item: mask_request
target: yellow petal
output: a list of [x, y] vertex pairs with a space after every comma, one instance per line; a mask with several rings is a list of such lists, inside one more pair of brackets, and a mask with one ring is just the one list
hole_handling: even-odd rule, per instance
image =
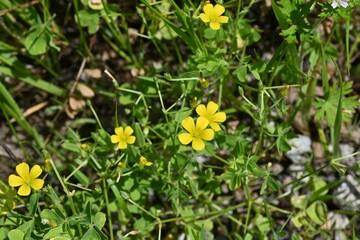
[[192, 142], [192, 148], [198, 151], [200, 151], [204, 149], [205, 148], [205, 144], [204, 144], [203, 140], [202, 140], [199, 138], [194, 138]]
[[193, 138], [192, 134], [186, 133], [181, 133], [183, 134], [179, 134], [178, 138], [181, 143], [185, 145], [189, 144], [193, 139]]
[[150, 166], [154, 163], [148, 161], [145, 163], [145, 166]]
[[41, 175], [42, 171], [41, 167], [39, 165], [35, 165], [31, 168], [29, 176], [30, 179], [35, 179]]
[[214, 15], [218, 16], [222, 15], [225, 11], [225, 9], [222, 5], [218, 4], [216, 4], [213, 9], [214, 13]]
[[125, 133], [124, 132], [123, 127], [119, 127], [115, 128], [115, 131], [116, 135], [121, 136]]
[[212, 122], [209, 124], [211, 128], [215, 131], [220, 131], [221, 129], [218, 123], [214, 122]]
[[212, 4], [205, 4], [203, 8], [203, 12], [207, 15], [212, 15], [214, 11], [214, 8]]
[[120, 149], [126, 149], [127, 147], [127, 143], [126, 142], [121, 140], [120, 142], [119, 140], [118, 147]]
[[209, 123], [209, 120], [203, 117], [200, 117], [197, 119], [196, 126], [197, 131], [201, 131], [205, 129], [205, 127], [206, 129]]
[[218, 22], [221, 23], [227, 23], [229, 19], [227, 16], [219, 16], [217, 19]]
[[35, 190], [39, 190], [43, 187], [44, 183], [44, 180], [40, 179], [35, 179], [31, 181], [31, 186], [30, 184], [31, 188], [33, 188]]
[[23, 162], [23, 163], [17, 165], [16, 167], [16, 171], [21, 178], [26, 179], [28, 178], [29, 174], [29, 167], [27, 163]]
[[189, 132], [193, 132], [195, 130], [195, 126], [194, 119], [190, 117], [185, 118], [182, 122], [182, 126]]
[[215, 122], [224, 122], [226, 119], [226, 114], [223, 112], [217, 112], [219, 113], [215, 113], [212, 117], [212, 120]]
[[210, 20], [209, 16], [203, 13], [200, 14], [200, 19], [204, 22], [206, 23], [211, 21]]
[[117, 135], [111, 135], [111, 142], [114, 143], [118, 143], [120, 140], [119, 136]]
[[214, 115], [218, 109], [219, 108], [218, 104], [214, 103], [216, 102], [210, 101], [207, 105], [207, 113], [210, 115]]
[[214, 131], [211, 129], [207, 129], [203, 130], [200, 134], [200, 138], [208, 141], [212, 140], [214, 137]]
[[31, 189], [30, 186], [29, 186], [26, 184], [22, 185], [18, 190], [18, 194], [21, 196], [27, 196], [31, 193]]
[[127, 126], [124, 131], [124, 135], [129, 136], [134, 132], [132, 128], [129, 126]]
[[127, 143], [132, 144], [136, 143], [135, 142], [136, 138], [135, 136], [129, 136], [127, 139]]
[[220, 29], [220, 23], [216, 22], [210, 22], [210, 27], [211, 29], [216, 30]]
[[203, 117], [207, 117], [207, 112], [206, 108], [204, 104], [201, 104], [197, 106], [196, 111], [198, 115]]
[[8, 179], [8, 182], [11, 187], [16, 187], [21, 186], [24, 182], [22, 178], [13, 174], [11, 174]]

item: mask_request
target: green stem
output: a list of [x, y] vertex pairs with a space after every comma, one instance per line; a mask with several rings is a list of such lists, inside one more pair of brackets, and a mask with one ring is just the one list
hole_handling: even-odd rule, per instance
[[102, 179], [103, 185], [103, 189], [105, 201], [107, 213], [108, 219], [108, 223], [110, 235], [110, 240], [114, 240], [114, 235], [112, 221], [110, 206], [108, 196], [108, 192], [106, 183], [105, 179]]

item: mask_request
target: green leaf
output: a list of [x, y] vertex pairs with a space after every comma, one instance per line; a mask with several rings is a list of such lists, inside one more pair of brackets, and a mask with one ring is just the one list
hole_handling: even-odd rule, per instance
[[34, 216], [35, 212], [36, 212], [38, 205], [38, 203], [40, 195], [39, 193], [34, 193], [30, 196], [29, 201], [29, 214], [30, 216]]
[[14, 230], [9, 231], [8, 236], [9, 240], [20, 240], [24, 239], [25, 235], [24, 232], [21, 231], [17, 229], [12, 229]]
[[46, 219], [48, 221], [52, 223], [56, 223], [56, 225], [60, 225], [64, 223], [65, 218], [61, 212], [57, 209], [49, 210], [51, 209], [44, 209], [41, 213], [40, 215], [42, 219]]
[[98, 227], [100, 229], [104, 227], [106, 220], [106, 214], [105, 214], [101, 212], [97, 212], [95, 215], [94, 221], [94, 225]]
[[63, 227], [63, 225], [62, 225], [51, 228], [46, 234], [45, 234], [43, 238], [45, 239], [49, 239], [54, 238], [57, 240], [70, 240], [71, 238], [69, 234], [64, 232]]
[[80, 10], [78, 13], [79, 20], [80, 26], [84, 27], [88, 27], [88, 30], [90, 34], [93, 34], [97, 32], [100, 20], [98, 11], [92, 10]]
[[338, 112], [339, 100], [342, 95], [341, 109], [342, 117], [342, 122], [350, 122], [352, 114], [359, 105], [358, 101], [356, 96], [344, 97], [352, 91], [352, 82], [345, 82], [342, 87], [342, 91], [337, 85], [333, 85], [329, 90], [329, 94], [326, 99], [317, 98], [314, 104], [317, 110], [315, 114], [315, 120], [326, 120], [326, 121], [330, 127], [334, 127], [335, 123], [336, 113]]
[[81, 239], [84, 240], [92, 239], [93, 240], [100, 240], [102, 239], [94, 228], [95, 227], [90, 227], [86, 233], [85, 233]]
[[37, 55], [45, 53], [49, 42], [50, 42], [50, 37], [45, 26], [44, 25], [38, 27], [34, 30], [28, 34], [25, 40], [25, 46], [31, 55]]
[[247, 68], [247, 66], [243, 65], [239, 65], [235, 70], [233, 73], [236, 74], [237, 78], [240, 82], [246, 82]]
[[297, 197], [293, 197], [291, 200], [292, 205], [297, 208], [301, 209], [305, 209], [307, 205], [308, 201], [308, 196], [306, 195], [301, 195]]
[[311, 220], [317, 224], [321, 225], [322, 224], [326, 221], [326, 216], [327, 208], [325, 203], [321, 201], [316, 201], [307, 208], [306, 211], [307, 215], [311, 218]]

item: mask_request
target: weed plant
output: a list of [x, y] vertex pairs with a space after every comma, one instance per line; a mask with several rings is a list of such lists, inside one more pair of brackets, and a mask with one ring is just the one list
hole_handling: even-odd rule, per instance
[[[83, 0], [60, 1], [38, 0], [0, 0], [0, 92], [1, 146], [7, 154], [1, 158], [2, 166], [8, 166], [0, 181], [0, 239], [18, 240], [25, 239], [282, 239], [359, 239], [359, 205], [345, 208], [334, 204], [335, 189], [346, 181], [348, 175], [352, 175], [359, 185], [360, 165], [356, 151], [345, 156], [340, 153], [340, 142], [351, 143], [352, 129], [359, 128], [359, 55], [360, 32], [358, 0], [261, 0], [198, 1], [151, 0], [129, 1]], [[307, 135], [320, 145], [322, 156], [315, 150], [311, 150], [296, 163], [286, 155], [295, 148], [291, 141], [300, 136]], [[289, 165], [293, 163], [301, 170], [295, 173]], [[348, 221], [342, 226], [334, 215]], [[353, 156], [356, 162], [352, 165], [345, 160]]]

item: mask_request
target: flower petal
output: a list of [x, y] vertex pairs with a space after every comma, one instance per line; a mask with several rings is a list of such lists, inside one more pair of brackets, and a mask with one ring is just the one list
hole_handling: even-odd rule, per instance
[[331, 5], [334, 9], [337, 8], [338, 4], [336, 1], [333, 1], [333, 3]]
[[114, 130], [116, 134], [116, 135], [121, 136], [125, 133], [124, 132], [123, 127], [116, 127], [118, 128], [114, 128], [116, 129]]
[[190, 143], [193, 139], [193, 135], [189, 133], [181, 133], [183, 134], [179, 134], [178, 137], [179, 140], [182, 144], [186, 145]]
[[218, 123], [214, 122], [212, 122], [209, 124], [211, 128], [215, 131], [220, 131], [221, 129]]
[[23, 163], [17, 165], [16, 167], [16, 171], [21, 178], [26, 179], [28, 178], [29, 174], [29, 165], [27, 163], [23, 162]]
[[213, 9], [214, 13], [214, 15], [218, 16], [222, 15], [225, 11], [225, 9], [222, 5], [218, 4], [216, 4]]
[[200, 134], [200, 138], [205, 140], [209, 141], [214, 139], [214, 131], [211, 129], [207, 129], [203, 130]]
[[127, 143], [130, 144], [134, 144], [136, 139], [136, 137], [134, 136], [129, 136], [127, 139]]
[[44, 183], [44, 180], [40, 179], [35, 179], [31, 181], [31, 186], [30, 184], [31, 188], [33, 188], [35, 190], [39, 190], [43, 187]]
[[8, 179], [8, 182], [11, 187], [16, 187], [21, 186], [24, 182], [22, 178], [13, 174], [11, 174]]
[[30, 186], [29, 186], [26, 184], [22, 185], [18, 190], [18, 194], [21, 196], [27, 196], [31, 193], [31, 189]]
[[127, 143], [124, 141], [120, 140], [118, 143], [118, 148], [121, 149], [126, 149], [127, 147]]
[[201, 131], [205, 129], [209, 125], [209, 121], [208, 119], [203, 117], [199, 117], [196, 122], [196, 129], [197, 131]]
[[181, 123], [184, 128], [189, 132], [191, 133], [192, 132], [195, 130], [195, 126], [194, 119], [192, 117], [188, 117], [184, 119], [184, 121], [183, 119]]
[[214, 115], [218, 109], [219, 107], [219, 105], [212, 101], [210, 101], [207, 105], [207, 113], [210, 115]]
[[126, 126], [125, 130], [124, 131], [124, 135], [129, 136], [135, 131], [129, 126]]
[[202, 13], [200, 15], [200, 19], [204, 22], [206, 23], [211, 21], [210, 20], [209, 16], [204, 13]]
[[201, 104], [196, 107], [196, 111], [198, 115], [203, 117], [207, 117], [207, 112], [206, 108], [204, 104]]
[[29, 176], [30, 179], [35, 179], [41, 175], [42, 171], [41, 167], [39, 165], [35, 165], [31, 168]]
[[346, 1], [340, 1], [340, 5], [345, 8], [349, 5], [348, 4]]
[[215, 113], [212, 117], [212, 120], [215, 122], [224, 122], [226, 119], [226, 114], [223, 112], [217, 112], [219, 113]]
[[219, 16], [217, 19], [218, 22], [221, 23], [227, 23], [229, 19], [227, 16]]
[[205, 144], [203, 140], [199, 138], [194, 138], [192, 142], [192, 148], [195, 150], [200, 151], [204, 149], [205, 148]]
[[205, 4], [203, 8], [203, 12], [207, 15], [208, 15], [208, 16], [213, 14], [214, 10], [214, 6], [213, 5], [209, 3], [210, 4]]
[[210, 27], [211, 29], [216, 30], [220, 29], [220, 23], [216, 22], [210, 22]]
[[117, 135], [111, 135], [111, 142], [114, 143], [118, 143], [120, 141], [120, 137]]

